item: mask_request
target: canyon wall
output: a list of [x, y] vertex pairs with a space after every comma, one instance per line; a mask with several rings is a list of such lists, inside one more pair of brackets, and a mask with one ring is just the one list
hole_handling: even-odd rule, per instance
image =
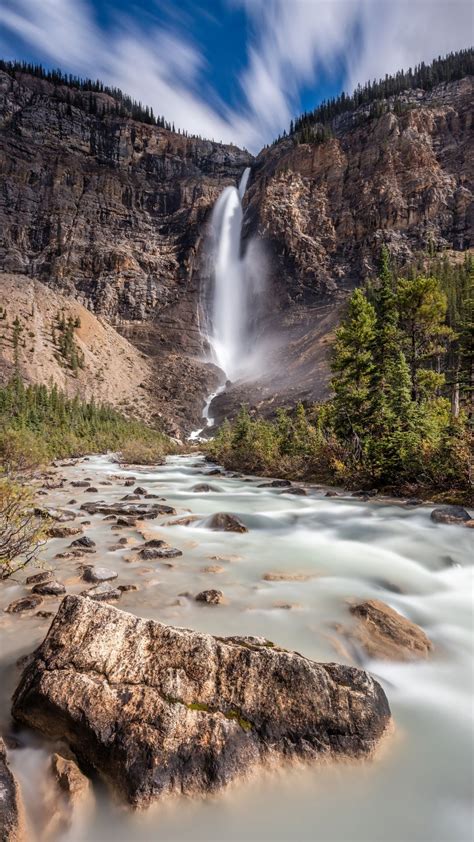
[[71, 99], [66, 88], [37, 77], [0, 71], [0, 272], [8, 273], [8, 295], [14, 295], [13, 277], [20, 288], [27, 276], [77, 301], [109, 323], [153, 363], [144, 388], [154, 406], [159, 404], [173, 431], [197, 427], [205, 395], [218, 380], [218, 372], [200, 361], [203, 346], [198, 317], [200, 286], [209, 274], [204, 247], [208, 215], [219, 193], [227, 184], [236, 184], [246, 166], [253, 167], [245, 200], [244, 240], [255, 235], [263, 241], [270, 267], [268, 317], [262, 321], [262, 332], [270, 336], [267, 376], [249, 388], [233, 387], [220, 400], [218, 416], [233, 414], [241, 399], [272, 408], [281, 401], [325, 397], [328, 378], [327, 352], [349, 290], [374, 273], [382, 242], [387, 244], [394, 258], [403, 266], [422, 250], [464, 250], [472, 246], [472, 77], [441, 85], [429, 92], [415, 90], [383, 103], [379, 117], [367, 106], [334, 118], [329, 137], [320, 142], [299, 143], [291, 136], [263, 150], [256, 159], [238, 148], [173, 132], [114, 113], [114, 100], [107, 94], [75, 90]]

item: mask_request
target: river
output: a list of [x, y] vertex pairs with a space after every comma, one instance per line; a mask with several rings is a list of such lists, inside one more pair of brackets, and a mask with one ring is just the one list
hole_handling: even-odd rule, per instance
[[[429, 506], [409, 507], [390, 501], [363, 501], [349, 496], [325, 497], [325, 489], [312, 488], [304, 498], [261, 486], [261, 479], [208, 475], [209, 466], [198, 456], [171, 456], [162, 467], [126, 471], [104, 455], [58, 470], [67, 483], [42, 498], [47, 505], [61, 505], [78, 512], [81, 503], [99, 498], [112, 503], [125, 494], [118, 479], [133, 474], [150, 493], [161, 494], [179, 515], [146, 522], [146, 538], [162, 537], [184, 554], [167, 565], [155, 562], [127, 561], [142, 538], [133, 528], [118, 529], [98, 514], [84, 530], [98, 545], [90, 561], [118, 571], [120, 584], [138, 584], [139, 590], [124, 593], [117, 607], [138, 615], [221, 635], [261, 635], [318, 661], [344, 660], [333, 627], [337, 622], [349, 625], [348, 598], [379, 598], [421, 626], [435, 644], [430, 660], [407, 664], [356, 660], [373, 673], [386, 689], [396, 729], [375, 761], [365, 763], [282, 767], [278, 773], [263, 772], [208, 800], [173, 799], [137, 814], [118, 807], [99, 786], [95, 808], [60, 837], [68, 842], [146, 842], [294, 840], [384, 842], [459, 842], [471, 839], [473, 642], [472, 529], [432, 523]], [[31, 651], [45, 636], [50, 621], [33, 615], [12, 615], [1, 612], [0, 715], [2, 730], [9, 730], [10, 695], [20, 678], [16, 660]], [[24, 731], [8, 758], [23, 787], [33, 840], [44, 822], [49, 794], [45, 771], [49, 756], [41, 740]], [[87, 586], [78, 578], [78, 559], [53, 559], [69, 545], [70, 539], [50, 539], [42, 555], [71, 593], [79, 593]], [[250, 529], [246, 534], [212, 532], [201, 525], [203, 518], [216, 511], [236, 512]], [[25, 593], [23, 573], [16, 582], [2, 583], [0, 609]], [[220, 588], [226, 600], [222, 605], [200, 604], [192, 596], [206, 588]], [[100, 489], [95, 495], [69, 483], [87, 477]], [[188, 510], [202, 518], [186, 526], [171, 524]], [[210, 482], [216, 491], [196, 493], [191, 490], [199, 482]], [[55, 611], [60, 600], [48, 597], [40, 608]], [[278, 582], [263, 579], [268, 572], [287, 575]], [[122, 549], [111, 549], [123, 535], [130, 540]]]

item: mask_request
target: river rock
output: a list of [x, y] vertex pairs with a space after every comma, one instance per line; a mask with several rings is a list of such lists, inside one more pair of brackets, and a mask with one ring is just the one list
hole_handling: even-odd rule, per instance
[[139, 555], [141, 559], [146, 560], [168, 558], [175, 558], [183, 555], [182, 551], [176, 548], [165, 546], [158, 548], [144, 548], [140, 550]]
[[164, 505], [160, 503], [147, 504], [138, 502], [134, 505], [127, 502], [118, 502], [109, 504], [99, 501], [97, 502], [85, 503], [81, 505], [81, 510], [85, 511], [89, 514], [95, 514], [99, 513], [108, 515], [113, 514], [125, 517], [134, 516], [143, 519], [151, 519], [155, 518], [159, 515], [176, 515], [176, 510], [170, 506]]
[[201, 794], [220, 789], [234, 779], [247, 776], [250, 769], [263, 762], [275, 764], [291, 757], [304, 759], [359, 758], [371, 755], [390, 724], [390, 709], [382, 687], [369, 674], [356, 668], [332, 663], [318, 664], [298, 654], [237, 638], [220, 638], [143, 619], [71, 594], [64, 599], [44, 641], [25, 670], [13, 698], [13, 715], [17, 722], [39, 730], [50, 739], [64, 738], [81, 762], [100, 774], [128, 803], [140, 807], [168, 794]]
[[62, 792], [67, 797], [68, 805], [72, 808], [76, 807], [91, 794], [91, 784], [88, 778], [81, 772], [76, 763], [72, 759], [63, 757], [55, 752], [51, 758], [51, 771]]
[[282, 494], [289, 494], [297, 496], [307, 496], [307, 491], [306, 489], [302, 487], [294, 486], [295, 487], [285, 488], [279, 493]]
[[450, 524], [460, 524], [468, 521], [472, 518], [467, 511], [462, 506], [454, 505], [444, 505], [433, 509], [430, 516], [433, 521], [437, 523]]
[[83, 580], [92, 583], [98, 583], [112, 580], [118, 577], [118, 573], [117, 572], [104, 567], [95, 567], [91, 565], [84, 566], [82, 577]]
[[76, 518], [76, 512], [64, 509], [58, 509], [46, 507], [34, 507], [34, 514], [38, 517], [49, 519], [61, 522], [65, 522], [73, 520]]
[[83, 548], [87, 549], [91, 549], [95, 547], [96, 543], [88, 536], [84, 536], [71, 542], [70, 547], [77, 547], [83, 549]]
[[138, 486], [134, 489], [133, 493], [134, 495], [141, 496], [146, 494], [148, 490], [142, 487]]
[[[381, 601], [375, 599], [350, 606], [350, 612], [358, 621], [354, 629], [342, 629], [344, 636], [364, 649], [369, 657], [387, 660], [399, 660], [404, 661], [419, 658], [426, 658], [433, 648], [433, 644], [423, 630], [418, 626]], [[338, 625], [337, 630], [342, 630]]]
[[51, 527], [48, 531], [48, 537], [53, 538], [64, 538], [69, 537], [82, 532], [83, 528], [81, 525], [73, 526], [61, 525], [63, 526], [55, 526]]
[[271, 481], [259, 484], [258, 487], [263, 488], [288, 488], [293, 484], [289, 480], [281, 479], [276, 479]]
[[40, 584], [51, 581], [53, 578], [53, 570], [45, 570], [35, 574], [31, 575], [26, 578], [25, 585], [31, 585]]
[[195, 600], [199, 602], [203, 602], [209, 604], [213, 604], [213, 605], [222, 603], [224, 598], [222, 591], [214, 589], [209, 589], [201, 592], [196, 595]]
[[63, 583], [55, 581], [51, 581], [35, 585], [32, 590], [32, 593], [37, 594], [44, 596], [57, 596], [62, 595], [66, 593], [66, 589]]
[[236, 515], [228, 513], [221, 512], [211, 515], [204, 523], [204, 527], [217, 531], [227, 531], [241, 533], [245, 533], [249, 531], [241, 520]]
[[21, 613], [32, 610], [42, 604], [43, 600], [41, 596], [37, 595], [33, 595], [29, 595], [18, 599], [9, 604], [5, 610], [8, 613]]
[[136, 478], [133, 477], [125, 479], [124, 484], [125, 487], [130, 487], [134, 485], [136, 480], [134, 479]]
[[76, 487], [81, 488], [81, 487], [86, 488], [90, 487], [90, 482], [85, 480], [78, 480], [76, 481], [72, 481], [71, 484], [72, 487]]
[[82, 592], [82, 596], [99, 602], [111, 600], [116, 600], [120, 599], [122, 593], [121, 589], [112, 587], [108, 582], [103, 582], [86, 591]]
[[0, 736], [0, 838], [1, 842], [21, 842], [26, 839], [23, 823], [23, 812], [19, 789], [16, 781], [12, 773], [8, 764], [5, 743]]
[[199, 493], [220, 492], [220, 489], [206, 483], [200, 483], [192, 487], [191, 491], [195, 493]]
[[330, 490], [325, 493], [325, 497], [331, 498], [333, 497], [337, 497], [340, 495], [336, 492]]

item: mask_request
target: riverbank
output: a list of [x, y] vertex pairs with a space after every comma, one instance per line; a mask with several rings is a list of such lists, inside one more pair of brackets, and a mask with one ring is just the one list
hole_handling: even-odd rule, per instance
[[[385, 688], [396, 724], [396, 740], [374, 765], [286, 768], [283, 773], [264, 773], [206, 802], [174, 802], [157, 806], [140, 815], [125, 814], [98, 788], [93, 813], [84, 817], [80, 833], [74, 824], [64, 838], [124, 842], [130, 840], [243, 839], [309, 839], [313, 834], [316, 802], [320, 837], [334, 840], [353, 839], [378, 842], [389, 819], [394, 839], [419, 840], [420, 834], [438, 841], [467, 839], [471, 757], [466, 731], [470, 707], [471, 641], [472, 530], [433, 522], [430, 507], [348, 496], [327, 497], [328, 488], [307, 488], [304, 496], [283, 487], [269, 487], [261, 477], [230, 477], [200, 456], [169, 456], [164, 466], [141, 468], [120, 466], [108, 457], [92, 457], [55, 467], [46, 481], [37, 481], [38, 502], [45, 508], [70, 511], [72, 520], [57, 521], [58, 533], [43, 547], [41, 571], [50, 570], [69, 594], [80, 594], [94, 585], [83, 580], [84, 566], [104, 568], [115, 575], [108, 583], [121, 594], [114, 605], [135, 615], [220, 636], [253, 634], [318, 661], [340, 661], [369, 668]], [[42, 641], [63, 595], [40, 595], [42, 603], [22, 614], [0, 613], [0, 630], [2, 635], [0, 717], [2, 732], [10, 737], [9, 761], [23, 788], [29, 818], [38, 828], [45, 819], [45, 786], [51, 797], [48, 746], [27, 731], [11, 734], [10, 697], [19, 679], [21, 667], [14, 666]], [[358, 619], [347, 602], [381, 601], [419, 626], [435, 648], [422, 660], [402, 662], [371, 657], [362, 645], [344, 633], [357, 627]], [[108, 506], [144, 504], [166, 506], [176, 511], [133, 523], [93, 509], [99, 499]], [[26, 576], [40, 572], [32, 568], [0, 586], [1, 609], [31, 593], [32, 585], [25, 586]], [[205, 524], [208, 517], [221, 511], [235, 513], [248, 532], [214, 532]], [[145, 541], [163, 541], [180, 554], [166, 558], [141, 555]], [[223, 594], [217, 604], [195, 599], [206, 590]], [[70, 544], [85, 536], [94, 543], [89, 547]], [[80, 532], [60, 537], [62, 527], [80, 528]], [[431, 762], [432, 752], [443, 752], [443, 764]], [[127, 501], [138, 485], [143, 493]]]

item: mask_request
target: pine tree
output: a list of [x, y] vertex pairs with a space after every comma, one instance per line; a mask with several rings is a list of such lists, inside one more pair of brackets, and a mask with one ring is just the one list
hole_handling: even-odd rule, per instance
[[373, 345], [376, 329], [376, 315], [373, 305], [369, 302], [361, 289], [357, 289], [351, 296], [347, 315], [336, 335], [335, 351], [332, 368], [335, 375], [332, 381], [334, 392], [334, 422], [336, 433], [342, 438], [351, 442], [354, 459], [359, 462], [363, 457], [363, 441], [367, 431], [371, 415], [371, 385], [374, 371]]

